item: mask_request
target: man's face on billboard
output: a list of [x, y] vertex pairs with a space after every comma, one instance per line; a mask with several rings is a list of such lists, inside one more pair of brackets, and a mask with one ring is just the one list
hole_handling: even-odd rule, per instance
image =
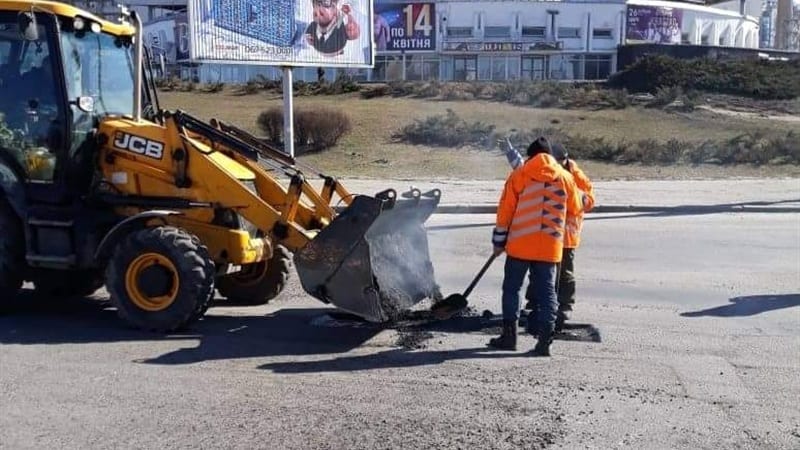
[[334, 0], [313, 0], [313, 9], [314, 21], [323, 26], [328, 26], [334, 21], [337, 15], [337, 2]]

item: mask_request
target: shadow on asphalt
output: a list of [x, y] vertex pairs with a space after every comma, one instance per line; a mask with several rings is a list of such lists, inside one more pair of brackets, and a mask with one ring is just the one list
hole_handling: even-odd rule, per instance
[[[391, 368], [395, 364], [415, 365], [432, 364], [450, 359], [487, 358], [517, 356], [521, 353], [490, 352], [488, 348], [413, 353], [414, 363], [404, 363], [405, 357], [395, 358], [398, 354], [425, 347], [424, 342], [434, 337], [433, 333], [479, 333], [488, 336], [500, 333], [500, 317], [485, 317], [467, 313], [444, 321], [433, 320], [427, 311], [412, 312], [407, 318], [391, 324], [377, 324], [369, 323], [331, 308], [282, 309], [266, 315], [223, 315], [212, 308], [204, 318], [186, 331], [162, 334], [133, 329], [119, 319], [115, 310], [107, 300], [95, 298], [45, 298], [36, 296], [30, 291], [24, 291], [0, 313], [0, 344], [34, 345], [39, 344], [71, 344], [149, 341], [191, 341], [190, 345], [158, 356], [137, 361], [144, 364], [179, 365], [207, 361], [259, 357], [319, 355], [344, 353], [361, 346], [382, 331], [392, 329], [397, 331], [396, 350], [380, 353], [371, 359], [352, 363], [356, 366], [384, 364]], [[577, 341], [600, 342], [599, 332], [592, 325], [568, 323], [555, 339]], [[389, 359], [384, 362], [375, 362], [384, 357]]]
[[435, 231], [452, 230], [468, 228], [492, 227], [497, 224], [494, 222], [486, 222], [482, 223], [468, 223], [464, 224], [442, 225], [434, 225], [426, 226], [427, 231]]
[[392, 368], [406, 368], [440, 364], [447, 361], [470, 359], [491, 359], [515, 357], [532, 357], [529, 351], [521, 349], [517, 352], [497, 351], [484, 347], [439, 351], [429, 351], [411, 352], [406, 349], [394, 349], [378, 353], [356, 356], [349, 356], [319, 361], [306, 361], [284, 362], [264, 364], [258, 368], [278, 373], [293, 373], [346, 372]]
[[375, 335], [379, 330], [361, 329], [337, 330], [309, 325], [309, 319], [330, 312], [330, 308], [286, 309], [264, 315], [217, 315], [212, 308], [204, 318], [189, 329], [167, 334], [153, 333], [132, 328], [118, 318], [116, 311], [107, 300], [92, 298], [48, 298], [36, 296], [30, 291], [24, 291], [0, 312], [0, 344], [69, 344], [138, 341], [202, 339], [199, 348], [186, 349], [183, 354], [161, 356], [152, 361], [168, 364], [191, 363], [199, 360], [237, 358], [256, 356], [337, 353], [357, 347]]
[[800, 306], [800, 294], [787, 294], [783, 295], [762, 295], [735, 297], [730, 299], [728, 304], [697, 311], [680, 313], [684, 317], [702, 317], [706, 316], [723, 317], [734, 317], [751, 316], [770, 311], [795, 307]]
[[[684, 205], [665, 207], [659, 207], [645, 208], [633, 206], [631, 208], [633, 211], [629, 214], [609, 216], [603, 215], [588, 214], [584, 220], [607, 220], [633, 218], [637, 218], [686, 216], [705, 215], [725, 213], [787, 213], [787, 208], [777, 208], [783, 204], [793, 204], [800, 203], [800, 199], [786, 199], [788, 200], [766, 201], [758, 201], [709, 205]], [[624, 213], [624, 207], [622, 210], [613, 212]], [[797, 208], [791, 208], [793, 212]]]

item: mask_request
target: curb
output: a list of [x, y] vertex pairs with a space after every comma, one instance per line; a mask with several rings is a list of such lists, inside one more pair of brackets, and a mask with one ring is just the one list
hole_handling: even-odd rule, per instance
[[[662, 213], [666, 214], [673, 213], [693, 213], [697, 214], [708, 213], [738, 212], [759, 213], [800, 213], [800, 207], [782, 207], [735, 205], [693, 205], [673, 206], [599, 205], [594, 207], [592, 211], [586, 214], [603, 213]], [[497, 209], [496, 205], [486, 204], [448, 204], [439, 206], [434, 214], [496, 214]]]

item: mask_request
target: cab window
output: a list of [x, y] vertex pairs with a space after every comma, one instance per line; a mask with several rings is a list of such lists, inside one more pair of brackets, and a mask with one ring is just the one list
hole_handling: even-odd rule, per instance
[[31, 181], [41, 181], [48, 182], [54, 179], [64, 120], [63, 108], [59, 100], [56, 72], [51, 48], [50, 27], [43, 25], [47, 19], [38, 17], [39, 39], [35, 41], [24, 41], [19, 31], [16, 14], [3, 14], [0, 18], [0, 83], [3, 93], [0, 97], [0, 148], [18, 162]]

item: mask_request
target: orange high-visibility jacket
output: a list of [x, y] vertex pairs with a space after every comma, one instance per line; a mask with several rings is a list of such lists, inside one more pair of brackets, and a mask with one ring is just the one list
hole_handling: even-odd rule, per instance
[[512, 257], [525, 260], [559, 263], [562, 259], [566, 216], [581, 208], [580, 200], [575, 182], [564, 169], [560, 167], [554, 158], [548, 154], [538, 154], [513, 171], [507, 180], [499, 202], [493, 239], [495, 245], [504, 247], [507, 254]]
[[591, 181], [579, 167], [575, 161], [570, 160], [568, 168], [572, 176], [582, 198], [582, 202], [583, 208], [567, 216], [566, 229], [566, 234], [564, 244], [564, 248], [577, 248], [580, 244], [580, 238], [584, 216], [584, 212], [589, 212], [594, 207], [595, 201], [595, 197]]

